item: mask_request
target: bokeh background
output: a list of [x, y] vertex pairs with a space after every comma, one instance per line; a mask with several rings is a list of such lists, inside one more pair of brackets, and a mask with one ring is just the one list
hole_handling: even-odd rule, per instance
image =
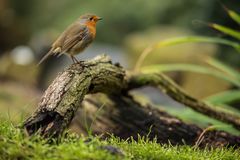
[[[88, 0], [90, 1], [79, 0], [0, 0], [0, 111], [13, 121], [17, 121], [32, 112], [43, 92], [59, 71], [72, 63], [71, 60], [63, 56], [59, 58], [53, 57], [38, 67], [36, 65], [39, 60], [48, 50], [51, 44], [64, 29], [81, 15], [87, 13], [94, 13], [104, 18], [103, 21], [99, 22], [97, 26], [97, 37], [93, 44], [77, 57], [84, 60], [92, 58], [96, 55], [104, 53], [110, 55], [114, 62], [119, 62], [127, 69], [131, 70], [142, 52], [148, 45], [153, 44], [164, 39], [175, 37], [191, 35], [200, 35], [220, 37], [228, 37], [210, 28], [206, 23], [213, 22], [228, 26], [234, 29], [239, 29], [239, 26], [233, 21], [229, 17], [221, 4], [223, 4], [235, 11], [239, 11], [240, 0], [167, 0], [133, 0], [129, 1], [125, 0]], [[145, 59], [143, 65], [160, 64], [188, 63], [195, 64], [202, 64], [205, 56], [209, 56], [214, 57], [231, 66], [238, 70], [240, 57], [233, 48], [211, 44], [190, 43], [159, 49], [155, 51]], [[214, 94], [215, 94], [233, 87], [229, 83], [209, 75], [185, 72], [171, 72], [169, 75], [180, 85], [195, 97], [203, 99]], [[163, 94], [149, 88], [145, 88], [144, 93], [156, 106], [178, 106], [171, 112], [175, 113], [179, 108], [182, 109], [181, 105], [171, 101], [168, 97]], [[187, 110], [185, 116], [191, 118], [185, 119], [191, 122], [195, 120], [201, 123], [200, 119], [195, 119], [191, 116], [192, 112]], [[143, 96], [140, 90], [139, 97]]]

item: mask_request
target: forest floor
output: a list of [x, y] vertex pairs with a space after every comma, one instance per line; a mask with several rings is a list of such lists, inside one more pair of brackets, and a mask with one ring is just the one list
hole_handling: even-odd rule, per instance
[[186, 146], [172, 146], [171, 144], [165, 145], [161, 145], [153, 141], [149, 141], [147, 138], [139, 137], [138, 141], [132, 140], [130, 137], [128, 141], [121, 140], [113, 136], [104, 140], [99, 137], [87, 136], [89, 137], [83, 137], [70, 133], [65, 133], [64, 136], [57, 141], [51, 140], [51, 144], [47, 140], [35, 135], [29, 138], [24, 131], [10, 122], [5, 120], [0, 120], [0, 160], [45, 159], [49, 159], [53, 160], [64, 159], [73, 160], [77, 159], [92, 160], [105, 160], [126, 159], [147, 160], [151, 159], [158, 160], [156, 159], [173, 160], [183, 160], [191, 159], [195, 160], [202, 159], [215, 160], [217, 159], [236, 160], [240, 159], [240, 150], [231, 148], [203, 149], [198, 149], [194, 147]]

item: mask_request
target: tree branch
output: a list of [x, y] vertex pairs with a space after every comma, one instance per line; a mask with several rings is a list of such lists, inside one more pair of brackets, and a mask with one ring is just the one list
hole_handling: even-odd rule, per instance
[[72, 119], [76, 111], [79, 107], [83, 99], [86, 94], [91, 93], [101, 92], [110, 94], [111, 93], [116, 93], [120, 91], [124, 85], [124, 77], [125, 73], [123, 69], [120, 67], [112, 64], [108, 56], [103, 55], [97, 57], [90, 61], [84, 62], [80, 64], [74, 64], [64, 71], [58, 75], [58, 76], [52, 83], [45, 92], [39, 104], [37, 109], [30, 118], [25, 121], [24, 125], [27, 131], [31, 135], [37, 131], [46, 136], [56, 136], [62, 133], [64, 129], [68, 126]]
[[127, 89], [132, 89], [141, 87], [146, 86], [151, 86], [156, 87], [162, 91], [164, 93], [165, 93], [173, 99], [180, 103], [185, 105], [185, 106], [189, 107], [198, 112], [208, 116], [215, 119], [231, 124], [237, 129], [240, 129], [240, 117], [232, 113], [220, 110], [219, 108], [211, 106], [210, 104], [206, 104], [206, 103], [193, 97], [188, 94], [183, 90], [174, 82], [170, 79], [162, 74], [137, 74], [139, 75], [131, 76], [129, 79], [128, 84], [129, 88]]
[[[165, 112], [154, 109], [151, 105], [145, 106], [140, 105], [137, 101], [128, 96], [128, 90], [148, 85], [150, 85], [158, 88], [177, 101], [190, 107], [197, 111], [223, 121], [234, 125], [239, 129], [239, 118], [234, 115], [216, 110], [210, 106], [188, 95], [183, 91], [174, 83], [165, 76], [157, 74], [142, 74], [126, 77], [125, 72], [121, 66], [112, 63], [109, 57], [104, 55], [96, 57], [92, 60], [72, 65], [64, 71], [58, 75], [56, 79], [52, 83], [45, 92], [38, 105], [38, 109], [23, 123], [26, 130], [30, 135], [37, 132], [46, 137], [53, 136], [57, 136], [61, 135], [63, 131], [71, 122], [82, 102], [84, 98], [87, 94], [100, 92], [108, 95], [108, 98], [98, 99], [102, 97], [95, 96], [96, 102], [92, 101], [94, 104], [92, 108], [93, 109], [99, 106], [97, 102], [105, 102], [108, 110], [104, 110], [105, 114], [102, 118], [97, 118], [97, 122], [102, 125], [98, 133], [102, 133], [108, 131], [124, 138], [133, 135], [139, 134], [144, 136], [149, 134], [152, 138], [156, 136], [159, 142], [166, 143], [170, 140], [174, 144], [183, 144], [182, 139], [188, 144], [193, 144], [203, 130], [195, 125], [187, 124]], [[225, 132], [220, 132], [219, 131], [206, 133], [212, 138], [208, 138], [213, 144], [217, 143], [219, 139], [225, 139], [221, 145], [225, 146], [228, 144], [239, 146], [240, 142], [239, 137], [231, 135]], [[84, 120], [80, 120], [78, 126], [83, 125]], [[94, 115], [89, 112], [89, 116]], [[82, 119], [82, 116], [76, 118]], [[85, 116], [89, 119], [92, 117]], [[96, 134], [98, 131], [94, 130]]]
[[[184, 144], [191, 145], [195, 145], [200, 136], [204, 130], [193, 124], [188, 124], [158, 108], [151, 106], [151, 104], [142, 105], [137, 100], [130, 96], [108, 95], [100, 94], [87, 95], [82, 103], [82, 107], [78, 110], [72, 124], [71, 128], [83, 134], [84, 133], [88, 136], [89, 131], [93, 134], [101, 135], [103, 137], [108, 137], [109, 133], [114, 135], [123, 139], [128, 139], [131, 137], [138, 141], [138, 135], [147, 137], [151, 140], [156, 139], [160, 143], [168, 144], [169, 142], [174, 145], [178, 144], [179, 145]], [[203, 147], [207, 146], [216, 147], [224, 146], [227, 147], [233, 146], [238, 147], [240, 146], [240, 137], [221, 131], [211, 130], [204, 133], [198, 146]]]

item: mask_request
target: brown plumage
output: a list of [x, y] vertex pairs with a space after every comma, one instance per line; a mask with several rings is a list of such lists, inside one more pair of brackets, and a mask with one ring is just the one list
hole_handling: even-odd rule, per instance
[[57, 55], [59, 56], [65, 53], [65, 54], [69, 55], [73, 62], [78, 62], [78, 60], [73, 56], [83, 51], [95, 38], [96, 34], [96, 25], [97, 21], [103, 19], [95, 15], [89, 14], [85, 14], [87, 15], [83, 15], [76, 21], [67, 28], [65, 30], [57, 39], [52, 45], [52, 46], [48, 53], [42, 58], [38, 64], [38, 65], [45, 61], [49, 56], [53, 55]]

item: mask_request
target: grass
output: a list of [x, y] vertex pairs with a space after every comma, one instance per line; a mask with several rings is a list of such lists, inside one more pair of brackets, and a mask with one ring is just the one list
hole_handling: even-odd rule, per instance
[[[59, 142], [54, 142], [50, 144], [45, 140], [37, 135], [30, 137], [26, 136], [23, 131], [15, 127], [8, 121], [0, 121], [0, 160], [10, 160], [14, 159], [18, 160], [39, 159], [49, 159], [53, 160], [64, 159], [69, 159], [76, 160], [74, 159], [95, 160], [111, 160], [120, 159], [146, 160], [153, 159], [151, 160], [163, 159], [170, 160], [203, 159], [201, 160], [207, 159], [211, 160], [220, 159], [232, 160], [236, 159], [240, 159], [240, 154], [239, 150], [235, 150], [231, 148], [227, 149], [226, 148], [216, 149], [194, 149], [193, 147], [185, 146], [181, 146], [161, 145], [153, 141], [149, 141], [148, 139], [139, 137], [138, 142], [133, 140], [130, 137], [129, 141], [124, 141], [117, 138], [113, 136], [106, 140], [102, 140], [98, 137], [91, 137], [91, 141], [85, 142], [90, 137], [80, 137], [74, 134], [68, 134], [63, 138], [60, 139]], [[107, 150], [102, 147], [105, 146], [113, 146], [119, 150], [124, 154], [114, 154]]]
[[[215, 130], [220, 130], [228, 132], [234, 135], [240, 136], [240, 131], [236, 129], [232, 126], [223, 122], [219, 121], [204, 115], [196, 112], [189, 108], [180, 108], [168, 106], [163, 109], [165, 110], [172, 115], [176, 116], [185, 122], [190, 123], [196, 124], [201, 127], [204, 128], [211, 126], [216, 126]], [[180, 113], [182, 114], [179, 114]]]

